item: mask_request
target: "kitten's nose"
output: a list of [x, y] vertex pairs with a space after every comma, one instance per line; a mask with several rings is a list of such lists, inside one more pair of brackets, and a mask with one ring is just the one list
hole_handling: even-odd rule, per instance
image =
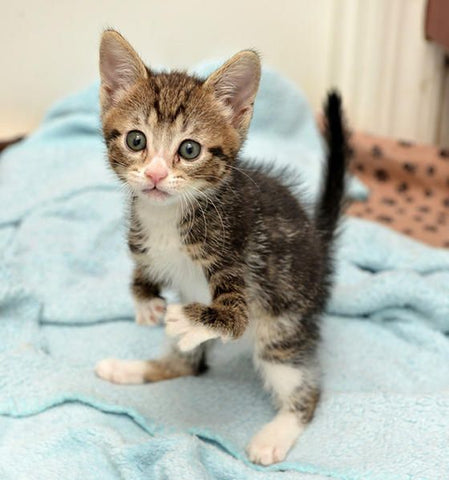
[[144, 172], [145, 176], [150, 179], [153, 184], [155, 185], [168, 176], [168, 169], [165, 163], [162, 159], [156, 158], [151, 161], [151, 163], [145, 168]]

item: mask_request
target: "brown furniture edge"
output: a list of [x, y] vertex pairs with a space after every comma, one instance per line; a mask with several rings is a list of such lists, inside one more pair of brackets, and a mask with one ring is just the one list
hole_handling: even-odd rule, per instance
[[428, 0], [425, 21], [425, 34], [426, 38], [442, 46], [449, 53], [449, 0]]

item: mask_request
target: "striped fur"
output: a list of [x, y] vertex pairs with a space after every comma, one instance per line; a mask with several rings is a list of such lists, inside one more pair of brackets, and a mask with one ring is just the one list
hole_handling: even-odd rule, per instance
[[[279, 414], [254, 437], [247, 450], [253, 462], [268, 464], [281, 461], [312, 417], [319, 398], [319, 369], [316, 352], [319, 340], [319, 320], [328, 299], [332, 271], [331, 246], [340, 211], [346, 162], [346, 139], [342, 123], [340, 101], [337, 93], [330, 94], [326, 110], [329, 147], [329, 164], [315, 221], [309, 218], [280, 174], [242, 160], [238, 154], [246, 135], [260, 76], [258, 55], [250, 51], [239, 53], [205, 81], [181, 72], [155, 74], [146, 67], [128, 43], [117, 32], [107, 31], [103, 37], [100, 60], [102, 79], [101, 95], [103, 130], [111, 167], [130, 191], [130, 224], [128, 242], [135, 264], [132, 289], [138, 308], [141, 324], [145, 304], [153, 313], [151, 299], [160, 299], [162, 288], [170, 285], [180, 292], [183, 306], [167, 306], [167, 333], [179, 337], [171, 352], [164, 359], [149, 362], [121, 363], [116, 360], [103, 361], [96, 372], [105, 379], [122, 383], [152, 381], [199, 373], [206, 369], [205, 351], [210, 339], [219, 338], [225, 340], [238, 338], [250, 327], [254, 340], [254, 361], [279, 410]], [[143, 172], [155, 158], [164, 161], [169, 173], [160, 184], [165, 197], [156, 201], [143, 191], [147, 181]], [[193, 139], [202, 145], [201, 154], [193, 162], [181, 159], [176, 149], [184, 139]], [[141, 152], [130, 151], [126, 146], [126, 133], [137, 129], [145, 134], [148, 146]]]

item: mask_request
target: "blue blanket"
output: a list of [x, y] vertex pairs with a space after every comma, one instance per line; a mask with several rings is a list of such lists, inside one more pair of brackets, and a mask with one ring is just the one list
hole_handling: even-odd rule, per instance
[[[323, 398], [314, 419], [284, 463], [265, 468], [247, 462], [243, 449], [250, 438], [275, 413], [252, 367], [249, 346], [243, 340], [215, 347], [211, 360], [211, 368], [205, 375], [140, 386], [116, 386], [101, 381], [92, 373], [95, 362], [105, 357], [150, 358], [163, 351], [165, 341], [162, 328], [135, 326], [128, 286], [131, 264], [126, 251], [123, 193], [106, 164], [105, 149], [101, 139], [98, 115], [98, 84], [63, 100], [51, 109], [38, 130], [25, 141], [6, 150], [0, 160], [0, 479], [59, 479], [281, 479], [449, 479], [449, 283], [449, 252], [424, 246], [376, 224], [353, 218], [345, 220], [338, 245], [337, 282], [322, 329]], [[265, 70], [245, 154], [296, 168], [303, 178], [307, 199], [312, 201], [317, 191], [323, 154], [321, 142], [305, 100], [288, 81], [272, 71]], [[359, 198], [366, 194], [364, 187], [353, 179], [350, 194]], [[203, 75], [215, 65], [205, 64], [197, 69]]]

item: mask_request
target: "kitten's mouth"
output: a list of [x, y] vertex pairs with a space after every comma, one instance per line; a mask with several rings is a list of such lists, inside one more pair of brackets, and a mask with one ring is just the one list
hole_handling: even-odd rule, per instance
[[153, 188], [146, 188], [142, 190], [142, 194], [143, 192], [147, 197], [158, 200], [163, 200], [169, 197], [171, 195], [161, 190], [156, 187], [151, 187]]

